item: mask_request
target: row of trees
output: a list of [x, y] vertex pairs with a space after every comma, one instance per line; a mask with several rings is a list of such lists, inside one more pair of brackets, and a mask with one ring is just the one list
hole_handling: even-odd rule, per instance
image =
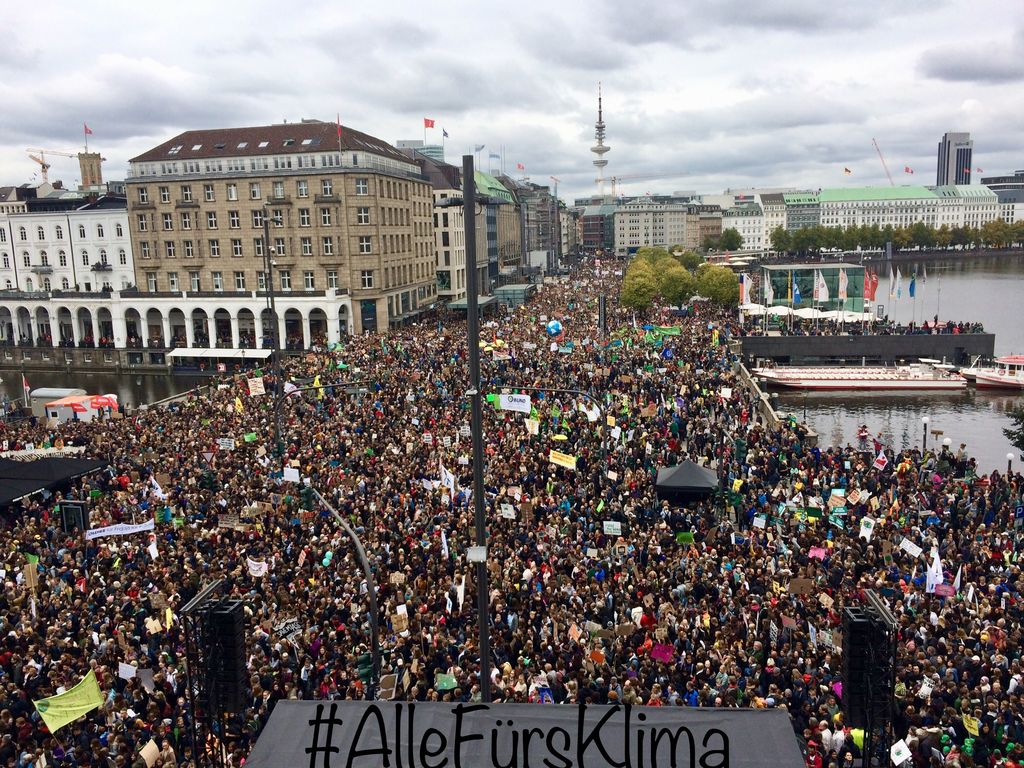
[[672, 253], [663, 248], [641, 248], [626, 270], [620, 297], [620, 305], [642, 311], [652, 306], [656, 298], [660, 298], [666, 305], [681, 306], [694, 296], [699, 295], [723, 306], [735, 306], [739, 299], [739, 284], [737, 275], [727, 268], [708, 264], [698, 255], [692, 252], [673, 249]]
[[1001, 219], [989, 222], [979, 228], [942, 226], [937, 228], [920, 222], [904, 227], [870, 225], [846, 227], [811, 227], [789, 231], [780, 226], [770, 234], [771, 249], [778, 252], [805, 253], [831, 249], [850, 250], [882, 250], [887, 242], [892, 242], [894, 251], [913, 247], [927, 249], [969, 248], [983, 246], [1001, 248], [1024, 244], [1024, 221], [1009, 224]]

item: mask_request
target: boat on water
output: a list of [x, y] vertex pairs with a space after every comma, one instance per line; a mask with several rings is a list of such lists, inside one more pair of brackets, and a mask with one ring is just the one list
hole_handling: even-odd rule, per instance
[[1024, 389], [1024, 355], [1012, 355], [997, 358], [992, 366], [974, 369], [975, 385], [978, 389]]
[[967, 380], [949, 368], [920, 363], [906, 365], [888, 366], [841, 367], [829, 366], [786, 366], [758, 368], [754, 372], [771, 384], [782, 387], [797, 389], [830, 391], [889, 391], [894, 390], [917, 391], [955, 391], [964, 389], [967, 385]]

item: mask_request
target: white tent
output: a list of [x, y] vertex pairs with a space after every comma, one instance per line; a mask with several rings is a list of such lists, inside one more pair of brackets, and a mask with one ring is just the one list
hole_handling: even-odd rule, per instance
[[791, 308], [783, 305], [776, 305], [768, 308], [767, 313], [774, 316], [789, 316], [792, 312]]
[[739, 306], [739, 310], [749, 316], [763, 316], [767, 310], [764, 305], [756, 303], [747, 303]]
[[804, 319], [815, 319], [823, 317], [823, 312], [817, 308], [811, 307], [803, 307], [792, 312], [797, 316]]

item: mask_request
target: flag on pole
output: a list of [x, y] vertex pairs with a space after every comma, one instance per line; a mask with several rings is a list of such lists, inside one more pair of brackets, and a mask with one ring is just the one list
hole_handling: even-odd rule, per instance
[[770, 278], [766, 271], [763, 286], [763, 296], [765, 305], [771, 305], [774, 300], [774, 293]]
[[840, 269], [838, 281], [838, 298], [845, 301], [848, 297], [848, 277], [845, 269]]
[[94, 133], [93, 132], [86, 123], [83, 123], [84, 130], [84, 134], [87, 135], [91, 135]]
[[740, 304], [750, 304], [750, 279], [749, 275], [745, 273], [741, 273], [739, 277], [740, 291]]
[[875, 301], [879, 278], [876, 272], [869, 269], [865, 269], [864, 286], [864, 299], [871, 301]]
[[796, 281], [796, 277], [794, 275], [792, 283], [792, 287], [793, 305], [799, 304], [801, 301], [801, 297], [799, 287]]
[[475, 145], [474, 153], [475, 152], [481, 152], [485, 147], [485, 145]]
[[492, 152], [490, 153], [489, 154], [489, 158], [492, 159], [496, 159], [500, 160], [502, 156], [498, 153]]
[[908, 166], [904, 166], [904, 173], [907, 174], [914, 174], [914, 170]]
[[845, 176], [846, 175], [852, 175], [852, 170], [847, 167], [844, 167], [843, 171]]
[[434, 119], [423, 117], [424, 128], [434, 128], [435, 123]]
[[896, 272], [896, 298], [898, 299], [902, 298], [902, 276], [899, 267], [897, 267]]
[[519, 162], [518, 164], [517, 162], [517, 169], [520, 170], [525, 171], [525, 166], [523, 163]]
[[944, 583], [943, 569], [939, 553], [937, 548], [932, 548], [932, 559], [928, 567], [926, 574], [926, 593], [934, 593], [936, 586]]
[[815, 275], [814, 300], [821, 302], [829, 301], [830, 295], [825, 279], [821, 270], [816, 270]]
[[963, 170], [965, 173], [970, 174], [971, 172], [971, 168], [969, 167], [965, 167]]
[[916, 273], [912, 273], [908, 288], [908, 293], [911, 298], [915, 298], [916, 288]]
[[24, 395], [25, 402], [25, 406], [28, 407], [31, 405], [30, 400], [30, 387], [27, 379], [23, 373], [23, 379], [22, 384]]
[[337, 136], [340, 141], [342, 134], [342, 126], [340, 122], [340, 112], [337, 115]]
[[926, 265], [922, 265], [922, 283], [926, 283], [927, 279], [927, 274]]
[[95, 709], [103, 705], [104, 699], [94, 671], [90, 670], [88, 674], [74, 687], [60, 694], [33, 702], [36, 708], [51, 734]]
[[980, 174], [984, 172], [983, 169], [979, 168], [976, 168], [975, 171]]
[[448, 138], [449, 136], [446, 130], [442, 128], [442, 134], [443, 138]]
[[894, 299], [896, 295], [896, 278], [891, 265], [890, 268], [889, 295], [890, 300]]
[[878, 454], [872, 465], [873, 468], [878, 471], [884, 471], [888, 464], [888, 460], [884, 453], [884, 450], [880, 449]]
[[961, 588], [962, 568], [962, 563], [958, 568], [956, 575], [953, 582], [954, 589], [959, 592]]

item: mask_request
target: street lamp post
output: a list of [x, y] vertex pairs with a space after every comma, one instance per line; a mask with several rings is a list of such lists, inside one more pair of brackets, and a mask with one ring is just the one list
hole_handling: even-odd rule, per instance
[[927, 445], [928, 425], [930, 421], [930, 417], [926, 415], [921, 418], [923, 426], [922, 450], [922, 454], [924, 454]]
[[1006, 453], [1007, 465], [1007, 475], [1009, 476], [1012, 471], [1012, 461], [1015, 455], [1011, 452]]
[[[273, 273], [274, 262], [271, 258], [271, 250], [269, 240], [269, 211], [265, 204], [263, 210], [263, 250], [266, 281], [265, 287], [271, 316], [272, 332], [272, 352], [275, 382], [275, 386], [279, 396], [283, 390], [280, 354], [280, 345], [278, 315], [276, 309]], [[281, 398], [277, 397], [274, 406], [274, 434], [275, 450], [278, 456], [283, 454], [281, 423]]]
[[491, 700], [488, 575], [486, 557], [487, 533], [485, 511], [483, 440], [480, 370], [478, 290], [475, 226], [476, 194], [473, 155], [463, 155], [463, 206], [466, 267], [467, 311], [467, 332], [469, 375], [467, 395], [470, 399], [475, 543], [479, 556], [475, 557], [480, 664], [480, 689], [482, 702], [489, 704]]

